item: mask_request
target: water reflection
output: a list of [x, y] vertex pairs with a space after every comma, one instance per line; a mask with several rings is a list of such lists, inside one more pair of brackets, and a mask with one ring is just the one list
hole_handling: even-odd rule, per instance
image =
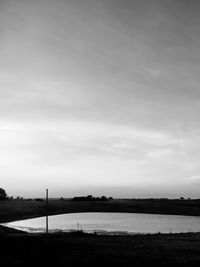
[[[76, 213], [57, 215], [53, 216], [49, 216], [49, 227], [50, 231], [67, 231], [82, 230], [86, 232], [111, 233], [115, 232], [116, 233], [122, 232], [127, 233], [165, 233], [196, 232], [200, 231], [200, 217], [188, 216], [166, 215], [149, 214], [133, 213], [107, 213], [99, 212], [97, 213]], [[45, 231], [45, 217], [41, 217], [39, 218], [31, 219], [19, 221], [3, 224], [3, 225], [17, 229], [26, 231], [31, 232], [41, 232]]]

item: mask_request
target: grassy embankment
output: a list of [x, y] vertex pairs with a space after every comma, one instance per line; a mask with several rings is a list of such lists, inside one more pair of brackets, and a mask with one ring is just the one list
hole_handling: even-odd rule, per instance
[[[90, 201], [81, 201], [59, 200], [49, 200], [49, 215], [58, 214], [76, 212], [122, 212], [149, 213], [168, 214], [187, 215], [200, 216], [200, 200], [178, 200], [156, 199], [135, 199], [131, 200], [122, 200], [100, 201], [88, 202]], [[20, 219], [32, 218], [34, 217], [43, 216], [46, 214], [45, 201], [30, 201], [21, 200], [17, 201], [0, 201], [0, 222], [5, 222]]]

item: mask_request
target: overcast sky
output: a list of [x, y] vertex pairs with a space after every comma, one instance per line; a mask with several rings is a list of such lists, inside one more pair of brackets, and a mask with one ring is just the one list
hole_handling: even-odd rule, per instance
[[199, 197], [200, 181], [200, 14], [200, 0], [37, 0], [0, 0], [0, 186], [6, 189], [9, 195], [32, 196], [42, 196], [46, 187], [50, 189], [50, 195], [70, 197], [78, 194], [111, 195], [115, 197], [178, 197], [182, 196]]

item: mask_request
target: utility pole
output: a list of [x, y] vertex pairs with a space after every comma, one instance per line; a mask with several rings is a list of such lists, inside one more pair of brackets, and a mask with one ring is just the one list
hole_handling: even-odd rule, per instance
[[45, 206], [46, 210], [46, 240], [45, 251], [46, 263], [50, 262], [49, 261], [49, 255], [48, 251], [49, 245], [48, 231], [49, 233], [48, 228], [48, 212], [49, 214], [48, 209], [48, 189], [46, 189], [46, 208]]
[[46, 189], [46, 231], [47, 241], [48, 239], [48, 189]]

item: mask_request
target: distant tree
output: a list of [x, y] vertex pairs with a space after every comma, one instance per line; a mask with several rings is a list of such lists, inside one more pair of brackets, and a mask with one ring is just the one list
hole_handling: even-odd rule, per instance
[[106, 201], [114, 199], [112, 197], [108, 198], [105, 196], [99, 197], [95, 197], [92, 195], [87, 195], [89, 196], [85, 196], [75, 197], [71, 199], [74, 201]]
[[184, 200], [184, 197], [180, 197], [180, 200]]
[[102, 196], [101, 199], [103, 201], [107, 201], [108, 200], [106, 196]]
[[23, 197], [18, 196], [17, 195], [16, 200], [20, 201], [18, 200], [23, 200]]
[[38, 198], [36, 198], [35, 201], [44, 201], [44, 199]]
[[87, 198], [88, 202], [89, 201], [93, 200], [93, 196], [92, 195], [88, 195]]
[[0, 188], [0, 201], [5, 200], [7, 199], [7, 195], [5, 190], [2, 188]]

